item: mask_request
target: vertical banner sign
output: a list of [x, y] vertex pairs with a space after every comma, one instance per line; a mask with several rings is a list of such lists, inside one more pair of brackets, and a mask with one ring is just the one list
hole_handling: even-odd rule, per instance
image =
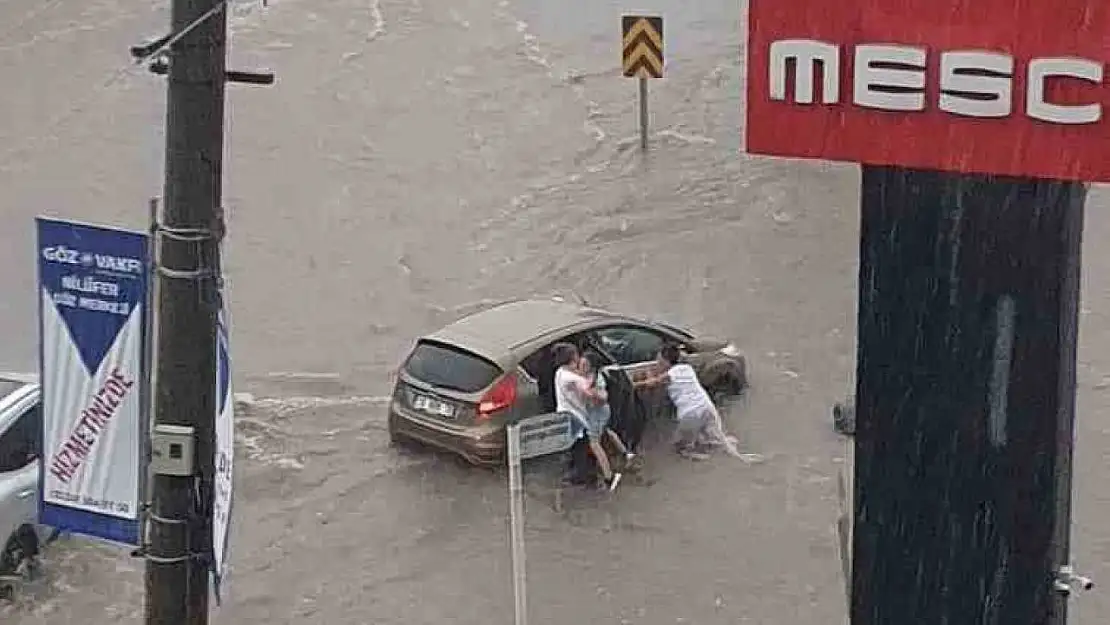
[[228, 319], [225, 309], [220, 309], [217, 336], [217, 369], [215, 382], [217, 391], [217, 411], [215, 425], [215, 468], [212, 513], [212, 526], [213, 578], [217, 602], [220, 600], [222, 579], [225, 575], [233, 500], [234, 428], [234, 403], [231, 388], [231, 368], [228, 331]]
[[140, 446], [142, 442], [140, 387], [144, 374], [145, 303], [148, 286], [146, 234], [137, 232], [42, 218], [37, 220], [40, 305], [40, 372], [43, 402], [41, 523], [83, 535], [134, 545], [139, 543]]

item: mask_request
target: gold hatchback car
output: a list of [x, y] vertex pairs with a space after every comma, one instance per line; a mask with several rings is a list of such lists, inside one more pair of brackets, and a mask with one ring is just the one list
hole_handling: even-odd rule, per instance
[[[500, 464], [505, 461], [505, 425], [526, 417], [555, 412], [551, 346], [558, 342], [574, 343], [585, 353], [594, 352], [611, 368], [619, 368], [631, 375], [652, 367], [659, 349], [668, 342], [679, 345], [705, 385], [713, 394], [738, 394], [747, 387], [746, 363], [738, 348], [729, 341], [698, 339], [691, 332], [670, 325], [558, 300], [521, 300], [504, 303], [457, 320], [438, 331], [417, 340], [399, 370], [388, 413], [388, 431], [393, 444], [416, 442], [459, 454], [471, 463], [482, 465]], [[668, 410], [665, 394], [655, 391], [636, 402], [653, 415]]]

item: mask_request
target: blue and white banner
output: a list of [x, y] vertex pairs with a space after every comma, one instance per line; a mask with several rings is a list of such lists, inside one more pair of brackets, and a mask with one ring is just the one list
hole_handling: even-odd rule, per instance
[[228, 333], [228, 318], [225, 310], [221, 308], [218, 322], [217, 341], [216, 402], [214, 480], [212, 511], [212, 525], [213, 579], [217, 602], [220, 602], [222, 581], [225, 575], [233, 502], [234, 432], [234, 402], [231, 387], [231, 366]]
[[147, 236], [143, 233], [41, 218], [37, 220], [40, 300], [40, 368], [43, 408], [43, 454], [40, 523], [67, 531], [134, 545], [139, 538], [140, 447], [142, 443], [141, 392], [146, 364], [143, 360], [147, 288]]

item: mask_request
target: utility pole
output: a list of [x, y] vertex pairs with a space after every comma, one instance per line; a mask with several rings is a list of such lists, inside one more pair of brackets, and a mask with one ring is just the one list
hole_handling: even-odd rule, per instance
[[146, 45], [132, 46], [131, 53], [138, 61], [147, 62], [152, 73], [168, 76], [164, 201], [161, 222], [152, 226], [156, 239], [157, 308], [154, 318], [157, 332], [153, 403], [155, 437], [171, 431], [175, 437], [187, 437], [192, 456], [184, 463], [172, 463], [174, 471], [158, 464], [149, 479], [146, 543], [141, 550], [146, 559], [146, 625], [207, 625], [209, 610], [209, 583], [213, 560], [212, 521], [216, 406], [217, 340], [222, 274], [218, 249], [224, 233], [222, 201], [222, 171], [226, 82], [273, 85], [274, 74], [226, 70], [227, 0], [172, 0], [170, 34]]
[[274, 83], [274, 74], [226, 70], [227, 0], [171, 0], [171, 33], [156, 41], [131, 48], [131, 54], [156, 74], [168, 76], [164, 197], [161, 223], [152, 225], [158, 257], [154, 265], [157, 282], [155, 366], [153, 404], [155, 437], [172, 430], [174, 437], [187, 436], [192, 458], [184, 464], [171, 462], [175, 470], [155, 470], [149, 479], [147, 543], [141, 550], [146, 558], [146, 625], [207, 625], [209, 610], [209, 583], [213, 559], [212, 522], [214, 467], [218, 317], [222, 306], [222, 271], [219, 252], [225, 226], [222, 205], [222, 161], [224, 146], [225, 85], [229, 82], [269, 85]]
[[226, 14], [222, 0], [172, 0], [170, 45], [167, 56], [168, 74], [164, 206], [159, 232], [156, 372], [154, 391], [154, 424], [192, 427], [194, 439], [193, 476], [152, 475], [149, 553], [146, 576], [146, 621], [148, 625], [204, 625], [208, 620], [210, 524], [216, 391], [215, 384], [219, 265], [219, 237], [222, 231], [222, 172], [226, 55]]

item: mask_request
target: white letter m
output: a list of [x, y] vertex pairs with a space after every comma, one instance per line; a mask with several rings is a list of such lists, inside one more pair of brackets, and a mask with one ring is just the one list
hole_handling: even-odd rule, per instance
[[839, 64], [840, 58], [838, 45], [820, 41], [804, 39], [791, 39], [772, 42], [770, 48], [769, 77], [770, 99], [782, 101], [786, 99], [786, 85], [788, 74], [788, 64], [790, 60], [795, 61], [794, 102], [800, 104], [813, 104], [815, 95], [815, 65], [820, 62], [822, 69], [822, 104], [836, 104], [839, 100]]

